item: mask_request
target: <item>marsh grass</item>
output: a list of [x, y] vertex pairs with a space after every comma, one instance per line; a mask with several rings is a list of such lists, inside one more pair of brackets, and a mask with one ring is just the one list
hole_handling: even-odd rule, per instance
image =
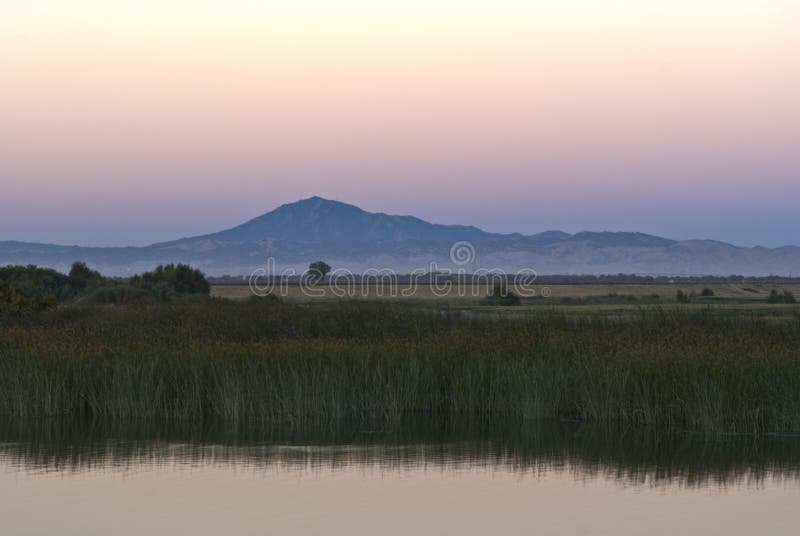
[[205, 303], [163, 304], [126, 307], [69, 307], [0, 325], [0, 416], [29, 417], [61, 415], [107, 419], [223, 420], [259, 423], [361, 422], [389, 423], [448, 418], [487, 422], [499, 419], [565, 419], [620, 422], [719, 433], [754, 433], [800, 431], [800, 321], [778, 322], [734, 315], [716, 316], [712, 310], [644, 309], [624, 320], [544, 311], [513, 319], [472, 318], [455, 311], [376, 303], [333, 303], [301, 306], [263, 300], [234, 303], [212, 300]]

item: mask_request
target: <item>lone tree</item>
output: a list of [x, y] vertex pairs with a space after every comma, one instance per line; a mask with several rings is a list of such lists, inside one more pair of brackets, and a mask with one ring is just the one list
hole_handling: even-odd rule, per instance
[[314, 285], [318, 283], [331, 271], [331, 267], [323, 261], [315, 261], [310, 264], [306, 274], [306, 280], [309, 284]]

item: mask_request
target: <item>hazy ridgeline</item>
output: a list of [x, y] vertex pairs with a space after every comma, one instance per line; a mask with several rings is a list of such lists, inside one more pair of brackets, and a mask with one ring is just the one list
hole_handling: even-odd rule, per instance
[[434, 311], [383, 303], [333, 303], [310, 306], [287, 305], [264, 299], [240, 303], [161, 304], [133, 307], [68, 307], [0, 324], [0, 415], [19, 417], [64, 415], [106, 419], [135, 418], [195, 421], [215, 419], [268, 423], [361, 422], [373, 425], [446, 418], [485, 422], [501, 419], [552, 418], [613, 421], [722, 433], [800, 431], [800, 317], [768, 320], [677, 309], [643, 310], [634, 319], [584, 318], [546, 311], [517, 319], [468, 318], [456, 312]]

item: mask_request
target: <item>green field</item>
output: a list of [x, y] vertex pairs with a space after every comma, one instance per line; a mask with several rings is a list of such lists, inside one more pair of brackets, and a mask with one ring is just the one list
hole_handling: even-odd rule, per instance
[[0, 344], [0, 415], [26, 417], [63, 415], [83, 418], [205, 420], [283, 423], [349, 421], [379, 423], [455, 419], [475, 421], [549, 419], [620, 422], [713, 433], [800, 432], [800, 310], [797, 306], [625, 305], [486, 307], [452, 307], [370, 301], [291, 304], [266, 298], [239, 302], [220, 300], [192, 303], [162, 303], [134, 306], [67, 306], [20, 318], [2, 320]]

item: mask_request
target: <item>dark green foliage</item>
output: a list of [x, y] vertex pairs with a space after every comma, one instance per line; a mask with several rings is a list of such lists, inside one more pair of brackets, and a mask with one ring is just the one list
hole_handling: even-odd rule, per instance
[[512, 291], [508, 289], [507, 285], [504, 281], [495, 283], [491, 293], [486, 296], [483, 301], [483, 305], [510, 306], [515, 306], [520, 304], [520, 299], [518, 295]]
[[77, 293], [82, 293], [86, 291], [91, 287], [95, 287], [103, 283], [105, 279], [99, 272], [89, 269], [85, 263], [81, 262], [74, 262], [68, 275], [68, 282], [72, 289]]
[[547, 313], [500, 321], [387, 304], [350, 303], [298, 306], [267, 300], [230, 303], [212, 300], [201, 303], [177, 304], [165, 303], [134, 307], [59, 309], [5, 324], [0, 342], [0, 415], [23, 416], [65, 415], [110, 418], [222, 419], [266, 422], [395, 421], [434, 418], [461, 418], [481, 422], [504, 418], [554, 418], [616, 421], [717, 432], [800, 431], [800, 324], [677, 310], [646, 310], [625, 321]]
[[101, 274], [88, 268], [86, 264], [81, 262], [76, 262], [72, 266], [68, 276], [55, 270], [47, 268], [41, 268], [34, 265], [22, 266], [9, 265], [0, 269], [0, 279], [33, 300], [37, 300], [46, 295], [52, 295], [59, 301], [74, 300], [95, 287], [109, 282]]
[[43, 269], [33, 266], [10, 266], [0, 268], [0, 316], [15, 316], [38, 312], [56, 306], [58, 296], [72, 296], [75, 292], [71, 287], [67, 277], [55, 270]]
[[119, 305], [125, 305], [151, 303], [156, 300], [152, 292], [143, 288], [133, 286], [129, 284], [120, 283], [116, 283], [105, 286], [101, 286], [86, 296], [85, 301], [92, 303], [99, 303]]
[[173, 299], [177, 297], [209, 294], [209, 285], [202, 273], [184, 264], [160, 266], [153, 271], [132, 278], [128, 284], [104, 277], [81, 262], [75, 262], [67, 276], [55, 270], [33, 266], [7, 266], [0, 269], [0, 281], [12, 290], [4, 289], [4, 311], [23, 310], [27, 312], [35, 312], [54, 305], [56, 300], [61, 301], [77, 300], [91, 303], [134, 304]]
[[690, 296], [685, 293], [684, 291], [679, 289], [676, 293], [676, 301], [679, 303], [689, 303], [690, 299]]
[[154, 271], [135, 276], [127, 283], [103, 277], [99, 272], [92, 270], [83, 262], [75, 262], [67, 275], [51, 269], [34, 266], [7, 266], [0, 269], [0, 281], [8, 285], [18, 296], [14, 295], [8, 290], [4, 290], [7, 310], [23, 309], [28, 312], [41, 310], [55, 304], [55, 301], [76, 301], [93, 303], [126, 304], [137, 304], [195, 295], [208, 295], [209, 285], [202, 272], [184, 264], [159, 266]]
[[779, 292], [773, 288], [770, 292], [766, 302], [773, 304], [793, 304], [797, 303], [796, 299], [792, 293], [788, 291]]
[[166, 265], [160, 265], [153, 271], [134, 276], [130, 280], [130, 286], [145, 290], [151, 294], [154, 299], [167, 300], [179, 295], [198, 294], [207, 295], [210, 287], [203, 273], [184, 264], [170, 264]]
[[331, 267], [326, 263], [322, 261], [315, 261], [310, 264], [308, 269], [306, 272], [306, 280], [309, 284], [313, 285], [318, 283], [331, 271]]
[[18, 316], [41, 311], [56, 306], [56, 297], [52, 294], [35, 293], [31, 297], [13, 287], [3, 281], [0, 281], [0, 316]]
[[704, 287], [700, 294], [703, 297], [714, 297], [715, 295], [714, 291], [711, 289], [706, 287], [705, 289]]
[[68, 299], [77, 295], [77, 291], [71, 286], [67, 276], [55, 270], [37, 267], [33, 265], [23, 266], [10, 265], [0, 268], [0, 280], [27, 296], [33, 296], [41, 294], [53, 294], [59, 299]]

